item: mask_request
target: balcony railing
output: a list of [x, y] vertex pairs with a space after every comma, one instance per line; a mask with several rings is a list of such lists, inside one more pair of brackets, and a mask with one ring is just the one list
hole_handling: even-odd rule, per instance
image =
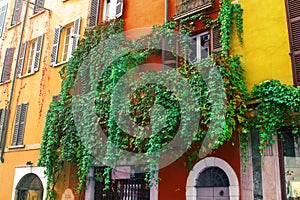
[[174, 15], [175, 20], [192, 14], [194, 13], [213, 6], [213, 0], [176, 0], [176, 10], [175, 17]]

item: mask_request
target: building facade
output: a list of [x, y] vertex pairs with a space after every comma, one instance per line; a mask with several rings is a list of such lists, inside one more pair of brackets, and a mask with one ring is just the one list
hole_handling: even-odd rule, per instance
[[[162, 24], [172, 19], [178, 20], [200, 12], [206, 12], [210, 19], [217, 19], [220, 11], [220, 1], [212, 0], [156, 0], [149, 2], [134, 0], [36, 0], [27, 1], [17, 0], [1, 0], [0, 5], [0, 33], [1, 37], [0, 48], [1, 77], [0, 84], [0, 137], [1, 141], [0, 188], [0, 199], [46, 199], [47, 182], [43, 167], [37, 166], [47, 111], [52, 100], [59, 98], [61, 83], [59, 72], [64, 64], [68, 62], [86, 28], [93, 27], [102, 22], [116, 18], [123, 18], [125, 31], [150, 28], [155, 24]], [[122, 193], [120, 199], [171, 199], [186, 200], [207, 199], [295, 199], [300, 197], [300, 148], [299, 134], [294, 137], [287, 127], [283, 139], [275, 136], [275, 143], [261, 154], [258, 148], [259, 140], [255, 130], [250, 135], [249, 149], [247, 153], [249, 160], [244, 174], [239, 143], [239, 136], [233, 137], [208, 155], [192, 163], [192, 171], [185, 164], [190, 157], [187, 152], [177, 160], [158, 171], [157, 175], [161, 180], [149, 190], [143, 174], [115, 180], [113, 188]], [[238, 0], [231, 3], [240, 4], [244, 11], [243, 16], [244, 22], [243, 45], [238, 44], [238, 38], [234, 35], [230, 54], [240, 54], [242, 64], [245, 70], [246, 82], [249, 90], [256, 84], [272, 79], [278, 79], [284, 84], [300, 86], [300, 0], [254, 1]], [[102, 173], [102, 167], [91, 167], [86, 188], [78, 194], [75, 190], [77, 182], [73, 176], [76, 170], [75, 165], [67, 163], [61, 179], [56, 185], [57, 199], [102, 199], [104, 185], [93, 179], [96, 173]], [[212, 41], [217, 40], [213, 29], [196, 21], [192, 37], [195, 42], [195, 46], [190, 58], [191, 61], [205, 58], [219, 47]], [[158, 60], [167, 65], [169, 60], [163, 54]], [[110, 191], [107, 198], [115, 199], [114, 193]], [[133, 193], [140, 193], [141, 196], [134, 196]]]

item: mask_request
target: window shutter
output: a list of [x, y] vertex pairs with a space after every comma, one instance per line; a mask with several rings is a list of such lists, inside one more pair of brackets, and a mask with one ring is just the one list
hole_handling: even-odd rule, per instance
[[116, 17], [118, 18], [122, 16], [123, 12], [123, 10], [124, 0], [117, 0], [116, 9]]
[[89, 18], [88, 27], [92, 27], [98, 24], [98, 18], [99, 12], [100, 0], [91, 0], [90, 9], [90, 14]]
[[7, 4], [3, 6], [0, 10], [0, 37], [2, 37], [2, 35], [5, 23], [6, 14], [7, 8]]
[[169, 43], [170, 39], [165, 39], [163, 42], [162, 59], [163, 67], [164, 69], [164, 65], [173, 68], [177, 68], [178, 66], [179, 58], [178, 56], [174, 56], [174, 53], [178, 54], [179, 53], [179, 49], [178, 44], [176, 41], [177, 40], [172, 39], [172, 44], [170, 45]]
[[13, 146], [17, 145], [18, 133], [19, 131], [20, 119], [22, 107], [22, 104], [19, 104], [17, 108], [16, 116], [15, 121], [13, 136], [12, 142], [12, 146]]
[[36, 13], [42, 10], [43, 10], [44, 2], [44, 0], [36, 0], [35, 3], [34, 9], [34, 13]]
[[19, 58], [17, 66], [18, 67], [17, 76], [20, 77], [22, 76], [22, 73], [24, 65], [26, 53], [27, 46], [27, 42], [26, 42], [22, 43], [22, 44], [20, 48], [20, 51]]
[[19, 104], [17, 108], [15, 123], [13, 136], [12, 145], [14, 146], [18, 145], [22, 145], [23, 143], [24, 134], [26, 118], [28, 106], [28, 103], [23, 103], [25, 104]]
[[287, 14], [288, 18], [289, 30], [290, 41], [291, 55], [293, 67], [294, 81], [295, 85], [300, 86], [300, 0], [286, 0]]
[[57, 27], [56, 29], [55, 27], [54, 38], [52, 48], [51, 58], [50, 62], [50, 66], [54, 66], [57, 62], [58, 56], [59, 45], [60, 39], [61, 29], [62, 29], [61, 27]]
[[2, 143], [2, 139], [4, 128], [5, 119], [6, 113], [6, 108], [4, 108], [0, 110], [0, 147]]
[[38, 37], [36, 49], [34, 57], [34, 71], [38, 71], [39, 69], [41, 57], [42, 49], [43, 39], [43, 35], [42, 35]]
[[222, 46], [220, 41], [221, 37], [220, 30], [220, 26], [215, 26], [217, 27], [213, 27], [211, 30], [211, 43], [212, 51], [214, 52], [218, 52], [222, 50]]
[[3, 65], [3, 69], [2, 73], [1, 82], [3, 83], [9, 80], [10, 80], [11, 69], [13, 58], [14, 52], [14, 48], [8, 48], [7, 50], [6, 48], [5, 60]]
[[21, 0], [15, 0], [15, 4], [13, 13], [12, 20], [11, 24], [12, 26], [16, 24], [20, 21], [20, 17], [22, 8], [22, 5], [23, 1]]
[[79, 36], [80, 30], [80, 26], [81, 18], [79, 18], [75, 20], [74, 23], [74, 28], [72, 39], [73, 37], [72, 46], [72, 52], [77, 48], [78, 42], [80, 35]]

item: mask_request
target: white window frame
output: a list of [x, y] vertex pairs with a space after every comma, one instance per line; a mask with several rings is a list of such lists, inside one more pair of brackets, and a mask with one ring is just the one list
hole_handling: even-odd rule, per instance
[[[123, 1], [119, 0], [104, 0], [103, 13], [103, 21], [109, 20], [120, 17], [122, 15], [123, 11], [123, 6], [124, 0]], [[117, 13], [117, 8], [118, 6], [122, 6], [121, 7], [120, 13]], [[109, 6], [108, 8], [108, 1], [110, 1]]]
[[[72, 54], [72, 47], [74, 36], [74, 25], [73, 25], [69, 27], [66, 27], [65, 29], [64, 42], [62, 52], [61, 62], [65, 62], [69, 61], [70, 58]], [[68, 45], [66, 41], [66, 39], [67, 41], [67, 36], [68, 36], [69, 38]], [[67, 32], [69, 29], [70, 31], [70, 32], [69, 36], [68, 35]], [[66, 59], [65, 56], [65, 52], [66, 54]], [[67, 51], [66, 49], [67, 47]]]
[[[207, 31], [205, 32], [203, 32], [192, 37], [191, 37], [192, 39], [196, 38], [196, 59], [195, 61], [191, 61], [192, 63], [194, 62], [201, 61], [199, 60], [204, 59], [202, 58], [201, 49], [201, 37], [205, 35], [208, 35], [210, 41], [211, 39], [211, 37], [209, 32]], [[209, 43], [209, 50], [208, 48], [209, 55], [211, 50], [210, 42]]]
[[[39, 59], [34, 55], [36, 55], [37, 45], [38, 40], [34, 40], [30, 42], [29, 49], [28, 48], [29, 53], [27, 62], [27, 66], [26, 71], [23, 75], [25, 76], [31, 74], [35, 73], [34, 72], [34, 67], [35, 59]], [[32, 63], [30, 65], [30, 61], [31, 59]], [[32, 52], [32, 47], [34, 48], [33, 51]], [[34, 43], [34, 47], [33, 46]], [[31, 58], [32, 56], [32, 60]]]

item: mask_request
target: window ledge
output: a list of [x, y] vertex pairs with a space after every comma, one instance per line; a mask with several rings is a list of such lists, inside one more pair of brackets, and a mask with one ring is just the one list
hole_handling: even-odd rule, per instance
[[34, 15], [29, 16], [29, 19], [35, 18], [36, 16], [40, 15], [46, 11], [47, 10], [43, 9], [42, 10], [38, 12], [33, 14]]
[[0, 86], [3, 85], [10, 83], [10, 80], [6, 80], [8, 81], [2, 82], [1, 81]]
[[19, 22], [15, 24], [8, 27], [7, 30], [13, 29], [15, 27], [21, 24], [21, 22]]
[[24, 145], [17, 145], [13, 146], [8, 146], [8, 150], [14, 149], [18, 149], [23, 148], [26, 146]]
[[17, 77], [19, 78], [24, 78], [32, 75], [36, 73], [34, 72], [30, 73], [29, 73], [19, 76]]
[[67, 63], [69, 62], [67, 61], [62, 61], [64, 62], [60, 62], [53, 65], [50, 67], [56, 68], [54, 67], [58, 67]]

